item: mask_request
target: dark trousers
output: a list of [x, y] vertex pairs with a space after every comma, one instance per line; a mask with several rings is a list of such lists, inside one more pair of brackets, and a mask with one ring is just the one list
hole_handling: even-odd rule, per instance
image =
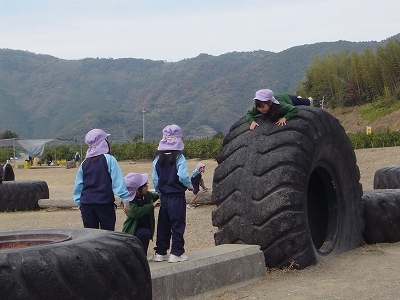
[[310, 100], [307, 98], [299, 98], [293, 95], [288, 95], [291, 99], [294, 106], [301, 105], [311, 106], [310, 105]]
[[184, 237], [183, 239], [186, 223], [186, 201], [185, 196], [170, 197], [161, 194], [161, 204], [159, 212], [157, 228], [157, 232], [156, 245], [155, 249], [157, 254], [163, 255], [167, 254], [167, 251], [170, 247], [170, 241], [172, 236], [171, 254], [178, 256], [182, 255], [185, 252], [184, 247]]
[[151, 230], [147, 228], [138, 228], [135, 233], [135, 235], [140, 241], [144, 250], [145, 254], [147, 255], [148, 248], [150, 239], [151, 239], [152, 235]]
[[87, 228], [92, 228], [108, 230], [115, 231], [116, 216], [114, 203], [109, 204], [81, 204], [80, 209], [84, 227]]

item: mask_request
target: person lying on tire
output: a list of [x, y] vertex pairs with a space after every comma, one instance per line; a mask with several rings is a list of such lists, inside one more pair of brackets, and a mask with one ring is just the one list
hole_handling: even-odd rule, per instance
[[100, 129], [94, 129], [86, 133], [85, 142], [88, 146], [85, 159], [80, 166], [77, 172], [73, 194], [73, 198], [80, 210], [83, 222], [84, 228], [97, 228], [114, 231], [116, 220], [116, 207], [114, 194], [120, 197], [123, 203], [125, 214], [129, 209], [129, 193], [126, 187], [123, 174], [114, 156], [110, 155], [110, 150], [108, 142], [108, 138], [109, 134]]
[[125, 183], [129, 193], [129, 197], [128, 197], [130, 208], [128, 212], [126, 212], [126, 219], [123, 225], [122, 232], [128, 233], [136, 236], [140, 241], [146, 256], [148, 252], [149, 241], [153, 239], [155, 228], [154, 208], [160, 205], [159, 195], [156, 193], [148, 191], [148, 174], [146, 173], [141, 174], [135, 173], [128, 173], [125, 177]]
[[250, 130], [254, 130], [259, 124], [255, 120], [255, 116], [260, 114], [264, 114], [264, 119], [267, 119], [273, 122], [279, 126], [283, 126], [286, 125], [286, 121], [293, 118], [297, 115], [298, 109], [294, 106], [301, 105], [305, 105], [310, 106], [312, 103], [311, 98], [299, 98], [295, 96], [290, 95], [281, 93], [274, 94], [270, 89], [261, 89], [256, 92], [254, 100], [256, 105], [249, 110], [248, 109], [246, 116], [247, 121], [250, 123]]

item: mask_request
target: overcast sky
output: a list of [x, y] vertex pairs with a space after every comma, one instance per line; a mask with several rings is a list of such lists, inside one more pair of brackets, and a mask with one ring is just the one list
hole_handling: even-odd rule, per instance
[[293, 0], [180, 0], [33, 0], [0, 0], [0, 48], [24, 50], [40, 54], [46, 54], [65, 59], [80, 59], [89, 57], [110, 58], [142, 58], [156, 60], [164, 60], [172, 62], [194, 57], [202, 53], [218, 55], [228, 52], [262, 50], [277, 52], [300, 45], [341, 40], [356, 41], [381, 41], [400, 32], [399, 0], [349, 0], [345, 1], [333, 0], [313, 0], [307, 1]]

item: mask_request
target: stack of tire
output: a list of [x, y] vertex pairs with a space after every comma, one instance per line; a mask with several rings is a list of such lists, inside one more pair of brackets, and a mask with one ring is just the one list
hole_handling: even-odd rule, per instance
[[374, 177], [373, 190], [365, 190], [362, 199], [364, 207], [364, 218], [365, 224], [364, 233], [363, 233], [365, 242], [369, 244], [375, 243], [396, 242], [400, 241], [400, 165], [393, 165], [376, 170]]
[[364, 244], [363, 233], [364, 227], [362, 197], [363, 193], [360, 181], [360, 173], [351, 143], [339, 121], [324, 110], [312, 107], [301, 106], [297, 116], [282, 127], [268, 121], [264, 121], [261, 116], [255, 117], [259, 125], [254, 131], [250, 131], [248, 122], [243, 118], [234, 124], [223, 142], [222, 148], [217, 157], [218, 165], [214, 172], [212, 202], [217, 206], [212, 215], [212, 222], [218, 229], [214, 236], [216, 245], [232, 243], [254, 244], [259, 245], [264, 254], [266, 266], [270, 268], [303, 268], [360, 246]]
[[0, 212], [11, 211], [38, 210], [40, 209], [38, 202], [39, 199], [49, 199], [49, 190], [46, 181], [37, 180], [15, 181], [15, 175], [12, 167], [9, 163], [3, 166], [0, 165]]

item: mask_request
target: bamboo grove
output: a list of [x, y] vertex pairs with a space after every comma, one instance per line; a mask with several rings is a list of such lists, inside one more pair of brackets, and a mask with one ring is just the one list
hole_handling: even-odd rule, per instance
[[314, 57], [312, 65], [306, 70], [306, 80], [298, 85], [298, 93], [312, 96], [315, 99], [324, 99], [324, 103], [330, 108], [354, 106], [375, 102], [376, 100], [389, 99], [396, 101], [400, 100], [400, 41], [396, 40], [390, 40], [383, 46], [378, 46], [375, 51], [370, 49], [365, 50], [362, 54], [356, 52], [335, 54], [329, 54], [321, 58]]

